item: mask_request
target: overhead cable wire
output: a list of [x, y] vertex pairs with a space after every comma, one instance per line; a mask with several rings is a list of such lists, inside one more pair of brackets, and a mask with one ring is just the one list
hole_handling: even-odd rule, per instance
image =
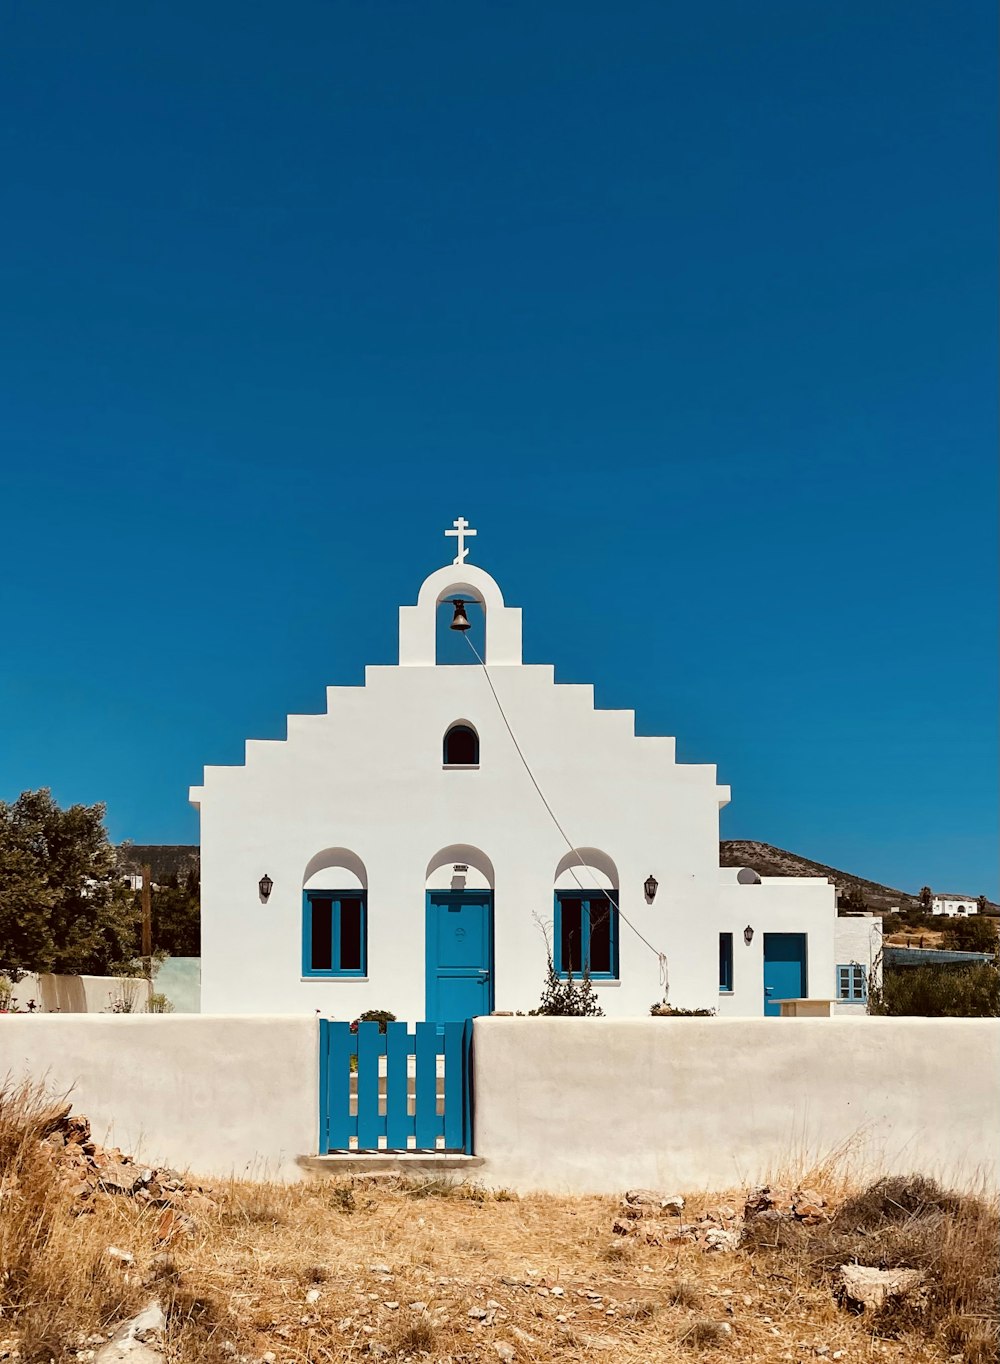
[[[569, 849], [577, 858], [581, 867], [588, 865], [577, 847], [569, 837], [550, 804], [532, 770], [514, 732], [492, 680], [485, 662], [466, 631], [462, 631], [466, 640], [482, 669], [504, 724], [522, 764], [544, 807]], [[666, 954], [656, 949], [624, 913], [611, 892], [604, 892], [619, 916], [639, 939], [658, 959], [662, 986], [667, 987], [667, 961]], [[587, 891], [571, 865], [568, 869], [581, 892]]]

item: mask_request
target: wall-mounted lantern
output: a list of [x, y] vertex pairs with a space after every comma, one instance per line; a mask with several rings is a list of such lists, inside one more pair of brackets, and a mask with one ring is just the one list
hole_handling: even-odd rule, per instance
[[646, 879], [644, 885], [644, 891], [647, 902], [652, 902], [656, 894], [658, 886], [658, 881], [654, 876], [650, 875]]
[[273, 888], [273, 880], [265, 873], [258, 883], [259, 894], [262, 902], [266, 903], [270, 895]]
[[754, 929], [748, 924], [744, 930], [743, 936], [745, 942], [748, 947], [751, 943], [754, 935]]

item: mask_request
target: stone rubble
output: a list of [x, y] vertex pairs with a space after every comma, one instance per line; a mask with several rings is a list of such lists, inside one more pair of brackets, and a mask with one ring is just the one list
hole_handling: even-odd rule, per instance
[[889, 1298], [909, 1298], [920, 1291], [927, 1277], [923, 1271], [910, 1268], [898, 1268], [886, 1270], [855, 1264], [844, 1264], [839, 1270], [844, 1296], [857, 1305], [865, 1312], [875, 1311], [882, 1307]]
[[165, 1357], [160, 1347], [166, 1322], [159, 1302], [153, 1301], [141, 1312], [118, 1328], [110, 1340], [94, 1355], [94, 1364], [119, 1364], [122, 1360], [131, 1364], [161, 1364]]
[[743, 1223], [733, 1206], [721, 1204], [709, 1210], [696, 1222], [683, 1222], [679, 1220], [686, 1204], [681, 1195], [667, 1195], [650, 1189], [633, 1189], [626, 1192], [620, 1206], [620, 1215], [612, 1224], [612, 1233], [619, 1236], [641, 1238], [646, 1245], [658, 1247], [691, 1243], [700, 1244], [705, 1251], [733, 1251], [739, 1246]]
[[816, 1225], [830, 1220], [831, 1214], [825, 1199], [814, 1190], [809, 1188], [792, 1190], [765, 1185], [751, 1191], [747, 1196], [744, 1209], [744, 1219], [748, 1222], [755, 1220], [778, 1222], [783, 1221], [797, 1221], [805, 1225]]
[[201, 1186], [188, 1184], [180, 1173], [170, 1168], [154, 1168], [136, 1162], [117, 1148], [105, 1148], [93, 1140], [88, 1118], [71, 1113], [71, 1105], [56, 1106], [40, 1123], [41, 1144], [50, 1151], [61, 1172], [63, 1183], [74, 1199], [74, 1211], [78, 1214], [92, 1213], [95, 1199], [99, 1194], [127, 1198], [162, 1210], [158, 1223], [158, 1238], [165, 1242], [192, 1231], [196, 1224], [193, 1213], [213, 1209], [217, 1206]]
[[619, 1215], [612, 1224], [612, 1233], [618, 1236], [640, 1238], [648, 1245], [656, 1247], [685, 1244], [698, 1244], [707, 1252], [732, 1252], [741, 1244], [744, 1226], [751, 1221], [795, 1221], [808, 1226], [828, 1221], [831, 1215], [823, 1196], [809, 1188], [791, 1190], [763, 1186], [752, 1190], [747, 1196], [742, 1214], [730, 1204], [720, 1204], [707, 1210], [697, 1221], [685, 1222], [679, 1220], [686, 1204], [681, 1195], [667, 1195], [651, 1189], [629, 1189], [621, 1200]]

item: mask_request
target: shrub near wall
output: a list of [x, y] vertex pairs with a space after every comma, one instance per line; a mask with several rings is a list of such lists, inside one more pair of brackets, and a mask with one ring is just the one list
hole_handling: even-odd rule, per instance
[[992, 963], [964, 966], [931, 965], [918, 967], [884, 968], [882, 987], [870, 988], [868, 1010], [870, 1014], [888, 1016], [918, 1016], [932, 1018], [979, 1018], [1000, 1016], [1000, 972]]

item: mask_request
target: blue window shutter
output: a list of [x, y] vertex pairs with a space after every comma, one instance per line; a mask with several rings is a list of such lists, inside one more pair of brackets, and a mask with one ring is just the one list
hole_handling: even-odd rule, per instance
[[733, 933], [719, 933], [719, 992], [733, 992]]

